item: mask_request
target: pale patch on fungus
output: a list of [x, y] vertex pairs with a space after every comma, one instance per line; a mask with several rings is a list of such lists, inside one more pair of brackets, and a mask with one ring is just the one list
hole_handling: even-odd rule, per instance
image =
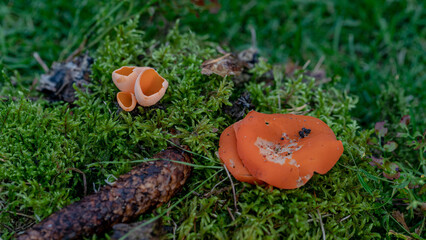
[[289, 164], [298, 167], [300, 167], [295, 159], [293, 159], [293, 153], [301, 149], [303, 147], [298, 145], [298, 143], [290, 139], [287, 134], [283, 133], [283, 137], [287, 141], [283, 141], [277, 144], [277, 143], [263, 139], [258, 137], [255, 144], [259, 149], [259, 153], [268, 161], [276, 163], [281, 165], [285, 164], [287, 160], [289, 160]]
[[300, 177], [300, 175], [297, 181], [296, 179], [296, 184], [297, 188], [301, 187], [301, 186], [305, 185], [305, 184], [312, 176], [309, 174], [305, 175], [307, 176]]
[[234, 159], [229, 159], [230, 163], [230, 166], [233, 168], [235, 168], [235, 164], [233, 160]]
[[305, 184], [301, 177], [299, 177], [299, 178], [296, 182], [296, 184], [297, 188], [298, 188], [304, 185]]
[[299, 165], [298, 165], [296, 160], [292, 159], [291, 158], [289, 164], [292, 165], [293, 165], [299, 168], [301, 166]]

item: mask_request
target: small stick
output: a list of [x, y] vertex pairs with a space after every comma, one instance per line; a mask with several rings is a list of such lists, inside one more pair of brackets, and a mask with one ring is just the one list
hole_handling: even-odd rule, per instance
[[34, 220], [35, 220], [37, 219], [32, 216], [17, 212], [8, 211], [4, 211], [12, 214], [15, 214], [19, 216], [21, 216]]
[[325, 59], [324, 55], [322, 56], [321, 56], [318, 62], [315, 66], [313, 72], [317, 72], [320, 68]]
[[309, 65], [311, 61], [312, 60], [308, 60], [303, 66], [302, 68], [305, 70]]
[[210, 196], [213, 192], [216, 187], [228, 179], [226, 178], [225, 178], [216, 184], [214, 186], [209, 193], [205, 194], [204, 193], [204, 197], [206, 197], [206, 198]]
[[320, 223], [323, 239], [324, 240], [326, 240], [325, 230], [324, 227], [321, 215], [319, 209], [317, 209], [317, 212], [319, 216]]
[[254, 50], [257, 46], [256, 36], [256, 32], [253, 26], [251, 25], [249, 25], [249, 29], [251, 34], [251, 40], [252, 48], [254, 48]]
[[351, 214], [341, 219], [339, 222], [342, 222], [346, 220], [351, 217]]
[[229, 178], [231, 183], [232, 189], [233, 194], [234, 202], [235, 211], [239, 211], [238, 210], [237, 206], [236, 193], [233, 181], [229, 172], [226, 166], [224, 164], [224, 167]]
[[35, 52], [34, 51], [33, 56], [37, 62], [38, 62], [45, 72], [46, 73], [50, 72], [49, 71], [49, 69], [45, 63], [41, 58], [39, 54], [37, 53], [39, 52]]
[[231, 217], [232, 221], [235, 221], [235, 218], [232, 213], [229, 207], [227, 207], [227, 210], [229, 214]]

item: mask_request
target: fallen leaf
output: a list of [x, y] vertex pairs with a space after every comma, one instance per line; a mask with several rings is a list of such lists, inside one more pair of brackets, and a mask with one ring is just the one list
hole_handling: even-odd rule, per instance
[[392, 216], [409, 232], [410, 232], [409, 228], [406, 223], [404, 218], [404, 214], [397, 210], [392, 212]]
[[384, 120], [383, 122], [377, 122], [375, 125], [375, 130], [376, 134], [380, 137], [382, 137], [386, 136], [386, 135], [388, 131], [388, 129], [384, 127], [385, 123]]
[[234, 75], [237, 76], [241, 74], [243, 70], [243, 63], [236, 57], [232, 54], [231, 53], [227, 53], [221, 57], [203, 62], [201, 66], [202, 70], [201, 73], [205, 75], [210, 75], [214, 73], [223, 77], [230, 75]]

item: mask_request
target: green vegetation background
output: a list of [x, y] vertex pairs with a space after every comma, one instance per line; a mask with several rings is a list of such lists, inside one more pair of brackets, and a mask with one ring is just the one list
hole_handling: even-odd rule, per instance
[[[86, 174], [89, 194], [115, 176], [127, 171], [139, 160], [145, 159], [168, 145], [168, 138], [177, 137], [195, 152], [194, 162], [198, 165], [183, 192], [172, 200], [177, 206], [168, 210], [166, 205], [157, 211], [157, 215], [170, 211], [163, 219], [164, 225], [175, 226], [176, 238], [287, 238], [292, 239], [321, 238], [322, 232], [318, 218], [322, 216], [326, 235], [330, 238], [403, 238], [407, 236], [420, 239], [424, 224], [425, 139], [426, 79], [426, 14], [423, 1], [249, 1], [243, 4], [233, 1], [222, 1], [219, 13], [211, 13], [211, 2], [200, 8], [191, 2], [95, 1], [38, 1], [8, 1], [0, 3], [0, 91], [2, 99], [0, 109], [0, 232], [5, 239], [83, 196], [83, 179], [77, 169]], [[234, 121], [221, 110], [242, 91], [234, 86], [231, 78], [200, 75], [200, 64], [205, 60], [219, 56], [216, 46], [234, 50], [245, 50], [252, 45], [250, 28], [256, 33], [256, 46], [268, 63], [261, 61], [253, 71], [253, 79], [242, 87], [251, 93], [257, 111], [285, 113], [305, 105], [304, 111], [325, 121], [344, 143], [345, 153], [334, 169], [324, 176], [317, 175], [303, 188], [295, 190], [270, 190], [236, 182], [238, 201], [236, 210], [228, 178], [215, 154], [220, 132]], [[92, 93], [79, 92], [75, 106], [61, 103], [51, 104], [43, 100], [32, 102], [24, 98], [38, 95], [30, 90], [33, 79], [44, 73], [31, 54], [38, 52], [46, 64], [65, 59], [83, 40], [87, 38], [87, 47], [94, 59]], [[170, 87], [159, 108], [139, 109], [133, 114], [119, 112], [114, 99], [117, 91], [110, 78], [111, 71], [123, 65], [153, 66], [170, 82]], [[291, 61], [303, 65], [310, 59], [309, 71], [321, 60], [327, 75], [334, 80], [321, 86], [313, 80], [303, 81], [303, 71], [293, 77], [285, 76], [283, 64]], [[273, 69], [274, 79], [272, 86], [259, 81], [259, 75]], [[385, 164], [375, 167], [368, 165], [373, 155], [384, 159]], [[377, 121], [386, 121], [387, 133], [373, 127]], [[411, 115], [410, 124], [399, 123], [403, 115]], [[398, 210], [404, 214], [407, 228], [394, 212]], [[382, 174], [400, 174], [399, 178], [391, 181]], [[141, 218], [148, 219], [155, 215], [148, 214]], [[15, 102], [4, 97], [16, 97]]]

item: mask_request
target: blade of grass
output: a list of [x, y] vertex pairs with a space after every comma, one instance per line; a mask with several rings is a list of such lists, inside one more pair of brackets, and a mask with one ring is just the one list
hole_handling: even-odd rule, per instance
[[148, 162], [152, 161], [165, 160], [178, 163], [196, 168], [202, 168], [219, 169], [223, 169], [223, 166], [208, 166], [195, 164], [186, 162], [168, 159], [158, 158], [152, 158], [148, 159], [138, 160], [133, 160], [128, 162], [110, 161], [105, 161], [101, 162], [93, 163], [86, 165], [87, 167], [91, 167], [95, 166], [99, 164], [117, 164], [136, 163], [141, 163]]

